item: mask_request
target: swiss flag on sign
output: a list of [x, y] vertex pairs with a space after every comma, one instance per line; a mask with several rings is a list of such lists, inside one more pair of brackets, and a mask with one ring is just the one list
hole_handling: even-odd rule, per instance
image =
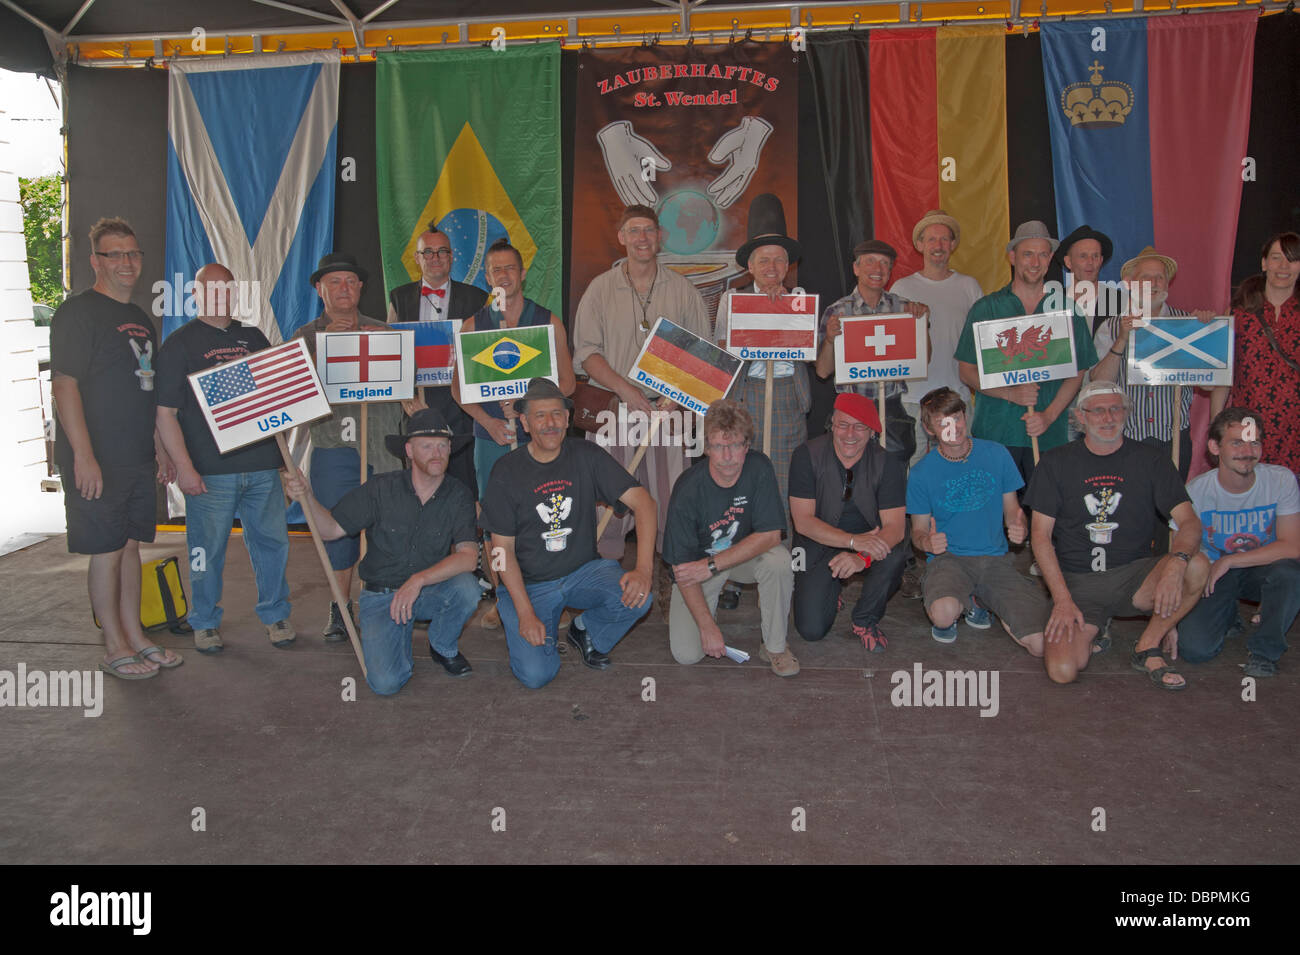
[[845, 317], [842, 322], [842, 334], [844, 338], [844, 360], [848, 363], [861, 363], [914, 360], [918, 357], [916, 337], [917, 321], [911, 315], [903, 317]]

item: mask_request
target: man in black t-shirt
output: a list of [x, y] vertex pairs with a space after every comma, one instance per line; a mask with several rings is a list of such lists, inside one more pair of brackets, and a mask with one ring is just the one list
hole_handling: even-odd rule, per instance
[[91, 264], [97, 279], [93, 288], [68, 298], [54, 314], [51, 331], [52, 390], [58, 423], [55, 455], [63, 481], [69, 552], [90, 554], [88, 581], [92, 608], [103, 629], [106, 653], [99, 669], [125, 680], [155, 677], [159, 669], [179, 666], [183, 660], [174, 652], [152, 645], [140, 626], [141, 569], [138, 543], [154, 541], [156, 497], [154, 475], [164, 482], [174, 478], [173, 464], [156, 438], [154, 372], [157, 349], [153, 322], [129, 299], [141, 272], [142, 254], [132, 228], [122, 219], [100, 219], [90, 231]]
[[473, 669], [458, 648], [459, 635], [481, 597], [474, 571], [478, 550], [472, 494], [464, 484], [446, 474], [454, 439], [451, 430], [437, 411], [423, 408], [410, 417], [406, 434], [385, 435], [385, 445], [395, 457], [410, 461], [410, 469], [375, 474], [328, 510], [316, 499], [300, 471], [285, 480], [285, 490], [314, 514], [321, 537], [330, 541], [366, 532], [368, 549], [358, 568], [364, 584], [360, 598], [360, 632], [368, 686], [379, 695], [396, 694], [413, 674], [412, 636], [415, 619], [429, 620], [428, 635], [431, 657], [452, 676], [466, 676]]
[[787, 647], [787, 628], [793, 583], [790, 552], [780, 543], [786, 524], [773, 465], [763, 453], [749, 449], [755, 424], [743, 404], [722, 399], [711, 404], [703, 421], [707, 459], [688, 469], [675, 484], [668, 508], [663, 555], [674, 571], [669, 628], [671, 650], [678, 663], [694, 664], [707, 655], [720, 658], [727, 648], [714, 616], [719, 594], [727, 580], [758, 584], [762, 638], [760, 656], [778, 676], [788, 677], [799, 673], [799, 664]]
[[279, 474], [281, 457], [275, 440], [267, 439], [221, 455], [186, 376], [270, 347], [260, 329], [232, 320], [235, 280], [228, 268], [213, 262], [200, 269], [195, 276], [197, 316], [170, 335], [159, 353], [157, 427], [161, 440], [177, 467], [177, 484], [185, 496], [187, 548], [191, 557], [192, 606], [188, 617], [198, 652], [211, 654], [223, 650], [219, 627], [224, 613], [220, 606], [226, 550], [234, 518], [238, 517], [254, 571], [258, 597], [255, 610], [274, 646], [281, 648], [290, 646], [297, 637], [289, 622], [290, 606], [286, 570], [289, 552], [284, 497]]
[[[1054, 604], [1045, 632], [1044, 660], [1049, 678], [1058, 683], [1071, 683], [1093, 654], [1109, 647], [1109, 635], [1093, 641], [1112, 616], [1151, 615], [1130, 659], [1133, 668], [1147, 673], [1154, 685], [1173, 691], [1186, 687], [1184, 679], [1163, 657], [1177, 658], [1177, 623], [1199, 599], [1209, 570], [1209, 561], [1198, 551], [1202, 525], [1169, 458], [1154, 447], [1123, 438], [1129, 402], [1125, 390], [1112, 382], [1091, 381], [1081, 389], [1075, 406], [1086, 437], [1043, 453], [1023, 500], [1032, 511], [1031, 537], [1034, 555]], [[1155, 531], [1172, 517], [1179, 527], [1167, 556], [1153, 557], [1151, 544]]]
[[498, 606], [507, 638], [512, 672], [526, 687], [541, 688], [558, 674], [557, 635], [560, 616], [565, 606], [584, 611], [572, 621], [567, 636], [591, 669], [608, 668], [608, 652], [651, 607], [655, 534], [638, 534], [636, 568], [625, 573], [615, 561], [600, 559], [596, 550], [597, 501], [613, 503], [617, 514], [632, 510], [638, 527], [656, 527], [656, 504], [647, 491], [604, 450], [592, 442], [565, 440], [572, 404], [549, 379], [535, 378], [513, 406], [531, 441], [497, 461], [481, 501], [483, 528], [492, 534], [492, 565], [500, 571], [506, 588], [498, 588]]
[[879, 624], [888, 601], [900, 587], [906, 558], [905, 485], [903, 465], [878, 444], [881, 424], [874, 400], [855, 393], [840, 393], [835, 400], [830, 432], [808, 441], [793, 453], [790, 472], [790, 510], [796, 533], [795, 586], [793, 600], [795, 628], [808, 641], [822, 640], [836, 619], [843, 587], [850, 577], [863, 572], [862, 592], [851, 613], [852, 631], [869, 652], [883, 652], [889, 643]]

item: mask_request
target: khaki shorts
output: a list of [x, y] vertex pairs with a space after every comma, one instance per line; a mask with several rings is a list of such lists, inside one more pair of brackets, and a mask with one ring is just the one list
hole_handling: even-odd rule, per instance
[[1099, 572], [1062, 572], [1073, 601], [1083, 615], [1085, 622], [1103, 629], [1111, 617], [1122, 616], [1149, 615], [1151, 611], [1145, 611], [1135, 607], [1131, 600], [1162, 558], [1153, 556], [1134, 561], [1119, 567]]
[[966, 610], [973, 609], [972, 596], [984, 607], [996, 615], [1017, 639], [1043, 632], [1050, 614], [1050, 605], [1041, 587], [1016, 571], [1012, 553], [996, 556], [964, 556], [945, 553], [932, 558], [927, 564], [923, 585], [924, 604], [928, 607], [941, 598], [950, 597], [958, 599]]

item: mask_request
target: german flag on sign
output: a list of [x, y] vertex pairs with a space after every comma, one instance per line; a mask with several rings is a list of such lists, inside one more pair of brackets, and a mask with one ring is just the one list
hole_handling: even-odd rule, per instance
[[739, 359], [664, 318], [659, 318], [629, 374], [631, 380], [703, 415], [711, 403], [723, 397], [731, 386], [742, 365]]

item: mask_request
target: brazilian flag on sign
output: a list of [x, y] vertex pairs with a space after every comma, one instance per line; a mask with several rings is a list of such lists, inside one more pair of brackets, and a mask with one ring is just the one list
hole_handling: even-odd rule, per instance
[[451, 278], [488, 289], [484, 274], [486, 249], [503, 237], [520, 251], [527, 272], [526, 295], [554, 313], [562, 311], [562, 224], [558, 46], [518, 44], [498, 52], [489, 48], [382, 54], [378, 58], [376, 95], [377, 203], [385, 283], [388, 290], [419, 277], [415, 244], [430, 221], [449, 236], [454, 255]]

